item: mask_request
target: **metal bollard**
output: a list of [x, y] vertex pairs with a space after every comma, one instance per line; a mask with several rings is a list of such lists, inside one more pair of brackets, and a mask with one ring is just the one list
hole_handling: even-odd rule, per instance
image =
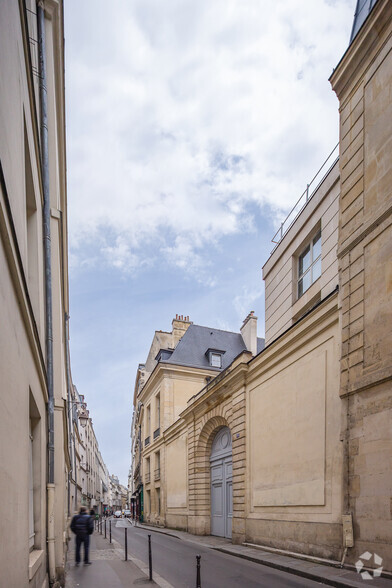
[[106, 524], [104, 524], [105, 532], [104, 531], [105, 538], [106, 540], [107, 535], [107, 531], [106, 518], [104, 523]]
[[128, 554], [127, 537], [127, 528], [124, 529], [125, 533], [125, 561], [129, 560], [128, 559]]
[[102, 518], [100, 521], [100, 533], [102, 536]]
[[197, 567], [196, 584], [196, 588], [201, 588], [201, 581], [200, 566], [200, 562], [201, 556], [199, 555], [196, 556], [197, 563]]
[[111, 524], [112, 522], [110, 518], [109, 523], [109, 529], [110, 543], [112, 543], [112, 535]]
[[149, 580], [152, 581], [152, 559], [151, 540], [151, 536], [149, 533], [148, 538], [149, 556]]

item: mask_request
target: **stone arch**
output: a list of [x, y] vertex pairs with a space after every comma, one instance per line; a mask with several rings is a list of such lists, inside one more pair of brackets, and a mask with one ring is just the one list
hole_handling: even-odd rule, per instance
[[209, 460], [212, 444], [214, 438], [219, 429], [226, 427], [230, 428], [229, 422], [223, 416], [217, 415], [209, 419], [208, 419], [202, 428], [198, 439], [196, 453], [196, 458], [199, 459], [205, 457]]

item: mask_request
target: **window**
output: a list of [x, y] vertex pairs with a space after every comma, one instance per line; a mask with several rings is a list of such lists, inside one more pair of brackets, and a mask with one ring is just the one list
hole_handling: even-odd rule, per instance
[[154, 478], [155, 480], [159, 480], [160, 478], [160, 451], [159, 451], [155, 453], [155, 467]]
[[298, 297], [299, 299], [321, 275], [321, 230], [316, 235], [305, 248], [299, 256], [298, 261]]
[[34, 491], [33, 468], [33, 446], [32, 423], [30, 418], [29, 424], [30, 422], [29, 436], [30, 440], [29, 445], [29, 546], [30, 552], [34, 547], [34, 539], [35, 535], [34, 524]]
[[25, 149], [25, 190], [27, 241], [26, 245], [27, 253], [27, 277], [30, 297], [37, 322], [39, 317], [39, 256], [38, 249], [40, 240], [38, 226], [38, 218], [32, 168], [26, 126], [25, 127], [24, 139]]
[[28, 466], [28, 538], [30, 551], [42, 549], [41, 514], [41, 422], [38, 409], [31, 391], [30, 390], [29, 425], [29, 443]]
[[159, 428], [160, 426], [160, 393], [158, 393], [156, 397], [156, 427]]
[[157, 488], [156, 491], [156, 505], [157, 515], [160, 515], [161, 513], [161, 509], [160, 492], [160, 488]]
[[151, 419], [151, 408], [149, 405], [147, 408], [147, 430], [148, 436], [150, 435]]
[[208, 348], [205, 354], [208, 360], [209, 365], [220, 369], [222, 368], [222, 357], [225, 352], [224, 350]]
[[221, 355], [217, 353], [211, 353], [210, 360], [211, 362], [211, 366], [221, 368]]
[[146, 495], [147, 498], [146, 503], [146, 511], [147, 513], [151, 513], [151, 495], [150, 490], [147, 490]]

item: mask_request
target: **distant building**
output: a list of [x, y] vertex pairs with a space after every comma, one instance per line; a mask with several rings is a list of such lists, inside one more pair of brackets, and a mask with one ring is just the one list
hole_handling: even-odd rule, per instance
[[[140, 520], [183, 527], [187, 525], [183, 505], [185, 499], [182, 493], [187, 484], [186, 432], [182, 432], [176, 443], [167, 443], [167, 431], [176, 426], [174, 430], [179, 431], [178, 423], [183, 421], [179, 417], [190, 401], [218, 375], [226, 370], [239, 355], [246, 353], [248, 358], [263, 348], [264, 340], [257, 338], [257, 319], [252, 313], [247, 317], [240, 334], [192, 324], [188, 317], [178, 316], [172, 320], [172, 332], [156, 331], [145, 365], [140, 363], [136, 378], [134, 397], [134, 415], [132, 428], [133, 474], [133, 494], [132, 499], [134, 515]], [[170, 504], [175, 502], [174, 511], [166, 510], [166, 504]]]
[[92, 420], [87, 409], [87, 404], [84, 397], [79, 394], [75, 386], [73, 388], [73, 401], [79, 403], [73, 407], [76, 413], [76, 406], [82, 403], [83, 407], [80, 412], [86, 415], [85, 424], [81, 426], [78, 422], [74, 424], [74, 429], [78, 432], [74, 434], [73, 441], [75, 444], [76, 470], [76, 477], [78, 489], [80, 489], [80, 500], [74, 505], [74, 510], [78, 510], [82, 506], [86, 506], [89, 510], [94, 509], [96, 513], [102, 515], [108, 509], [109, 503], [109, 475], [107, 467], [101, 455]]
[[109, 477], [111, 500], [111, 509], [113, 512], [117, 510], [123, 510], [123, 488], [120, 483], [118, 477], [114, 475]]

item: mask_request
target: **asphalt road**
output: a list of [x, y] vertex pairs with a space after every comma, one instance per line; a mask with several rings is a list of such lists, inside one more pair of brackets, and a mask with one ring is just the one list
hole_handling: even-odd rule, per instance
[[[148, 564], [148, 534], [151, 533], [153, 572], [155, 571], [175, 588], [196, 588], [196, 555], [201, 555], [201, 588], [230, 588], [239, 587], [243, 588], [264, 587], [268, 588], [293, 587], [297, 588], [320, 586], [320, 583], [226, 554], [160, 533], [148, 531], [140, 527], [129, 526], [128, 531], [128, 554]], [[124, 547], [124, 528], [115, 527], [117, 521], [115, 518], [112, 522], [112, 536]]]

